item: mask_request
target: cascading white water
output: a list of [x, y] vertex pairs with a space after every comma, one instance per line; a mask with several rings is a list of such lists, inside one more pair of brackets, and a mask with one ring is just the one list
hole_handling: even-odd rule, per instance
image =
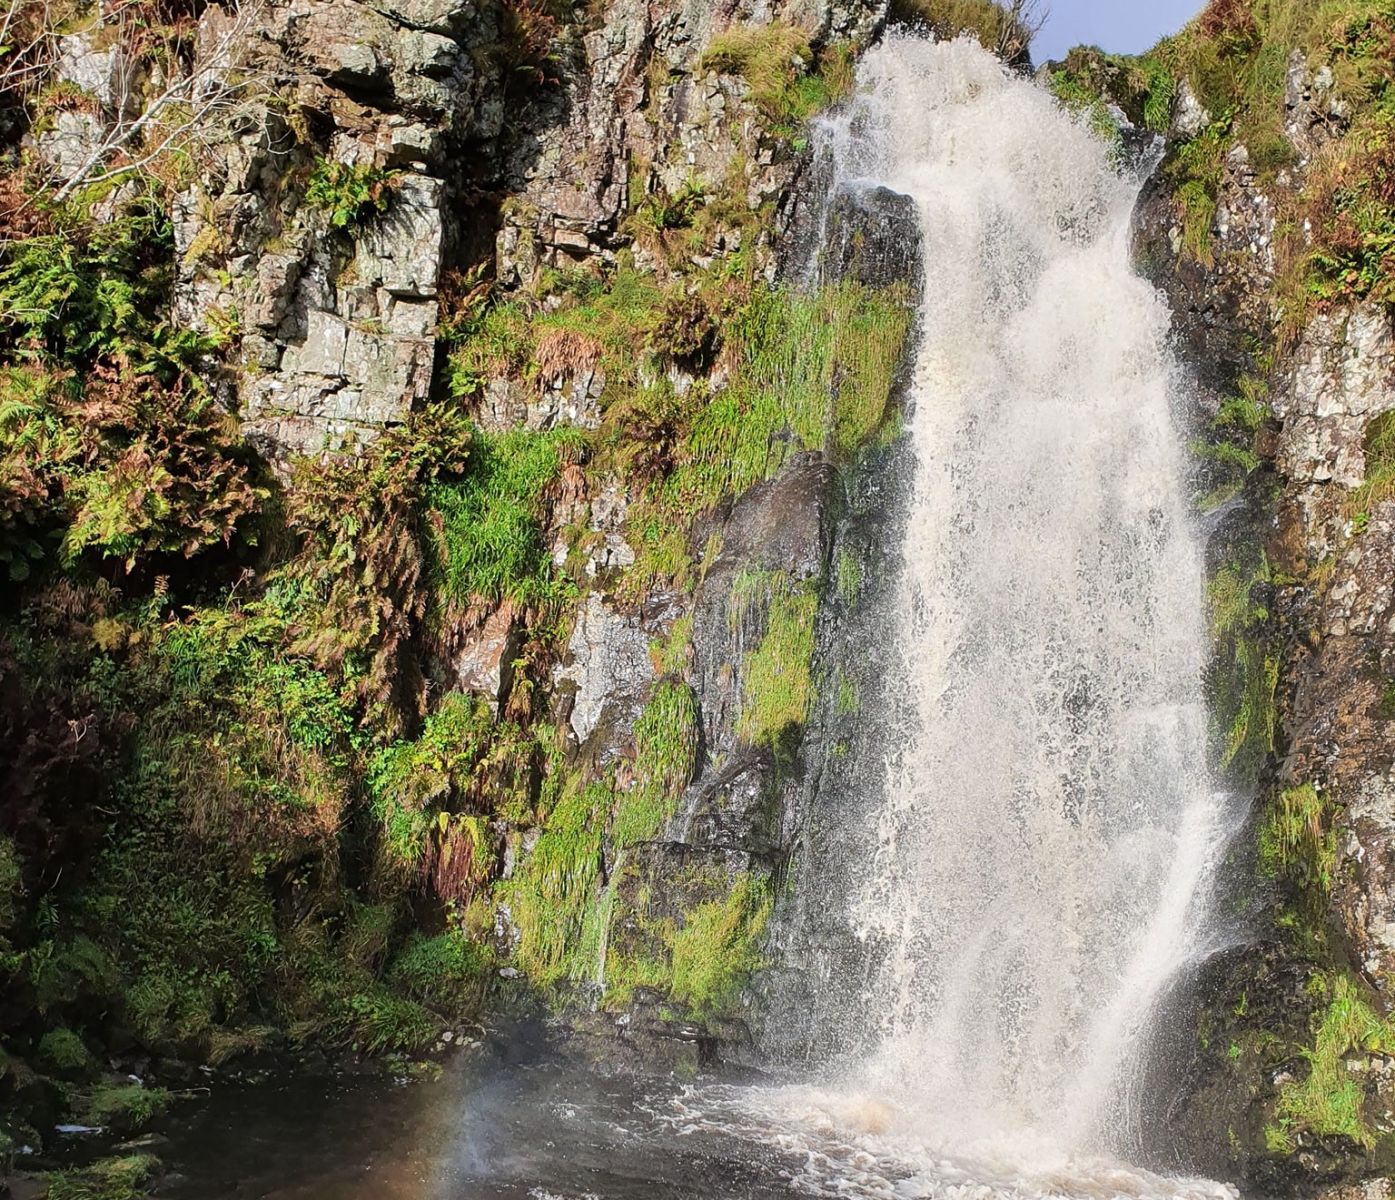
[[1226, 811], [1206, 768], [1204, 577], [1200, 540], [1190, 523], [1183, 437], [1173, 420], [1166, 305], [1130, 268], [1129, 221], [1139, 184], [1119, 173], [1107, 148], [1032, 81], [1011, 75], [975, 44], [895, 36], [864, 58], [857, 97], [830, 129], [839, 185], [881, 184], [915, 199], [923, 235], [925, 300], [909, 427], [916, 458], [898, 615], [900, 735], [848, 918], [877, 951], [874, 978], [843, 1020], [872, 1031], [872, 1050], [848, 1073], [845, 1090], [884, 1099], [946, 1153], [1072, 1158], [1119, 1150], [1142, 1044], [1158, 999], [1206, 939], [1210, 882], [1225, 841]]

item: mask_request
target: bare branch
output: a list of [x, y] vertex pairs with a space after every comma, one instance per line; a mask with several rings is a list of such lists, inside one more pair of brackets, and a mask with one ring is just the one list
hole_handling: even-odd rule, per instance
[[[257, 73], [246, 69], [247, 56], [262, 16], [263, 0], [244, 0], [228, 9], [231, 19], [188, 71], [181, 71], [176, 60], [169, 63], [170, 79], [163, 89], [140, 105], [133, 71], [118, 72], [106, 125], [96, 145], [55, 192], [55, 201], [62, 203], [83, 187], [146, 171], [163, 156], [209, 145], [239, 107], [255, 102], [261, 80]], [[115, 45], [131, 45], [135, 31], [124, 21]]]
[[997, 53], [1005, 62], [1013, 62], [1026, 55], [1032, 42], [1044, 27], [1050, 15], [1050, 10], [1038, 0], [1013, 0], [1005, 6], [1003, 18], [1000, 23]]

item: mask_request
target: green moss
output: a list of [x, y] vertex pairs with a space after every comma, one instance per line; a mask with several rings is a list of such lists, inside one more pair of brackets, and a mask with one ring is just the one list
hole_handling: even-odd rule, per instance
[[702, 1021], [732, 1015], [750, 975], [762, 965], [760, 950], [773, 902], [768, 883], [746, 872], [732, 876], [718, 866], [707, 866], [663, 879], [664, 906], [656, 906], [651, 884], [643, 874], [627, 870], [616, 883], [616, 898], [609, 915], [609, 934], [604, 973], [606, 1007], [614, 1010], [629, 1006], [638, 987], [661, 992], [686, 1015]]
[[1276, 1122], [1266, 1133], [1268, 1144], [1278, 1152], [1293, 1153], [1299, 1133], [1346, 1137], [1371, 1150], [1377, 1137], [1366, 1119], [1361, 1082], [1347, 1067], [1352, 1058], [1374, 1054], [1389, 1055], [1395, 1048], [1395, 1029], [1369, 1006], [1356, 982], [1344, 974], [1314, 977], [1315, 988], [1326, 995], [1327, 1003], [1315, 1019], [1313, 1044], [1302, 1051], [1309, 1068], [1304, 1079], [1285, 1084], [1280, 1093]]
[[633, 787], [619, 796], [610, 833], [617, 850], [655, 838], [672, 816], [679, 798], [693, 777], [696, 767], [700, 736], [698, 707], [694, 694], [686, 684], [662, 681], [635, 725], [636, 753]]
[[1240, 378], [1233, 393], [1224, 398], [1207, 436], [1192, 442], [1191, 450], [1198, 457], [1213, 465], [1207, 477], [1211, 492], [1200, 501], [1201, 511], [1212, 511], [1239, 493], [1262, 464], [1256, 448], [1256, 435], [1272, 415], [1268, 403], [1268, 388], [1263, 376], [1252, 374]]
[[514, 876], [499, 885], [498, 894], [508, 908], [519, 935], [517, 962], [535, 984], [546, 987], [585, 977], [596, 961], [600, 931], [592, 914], [598, 902], [603, 836], [614, 796], [607, 782], [582, 784], [576, 777], [567, 777], [548, 813], [540, 835]]
[[834, 396], [833, 445], [839, 457], [851, 458], [873, 441], [890, 416], [897, 372], [904, 358], [912, 321], [912, 310], [900, 291], [879, 292], [843, 285], [824, 294], [824, 317], [836, 331], [827, 372], [827, 383]]
[[1088, 113], [1092, 125], [1111, 143], [1119, 137], [1106, 105], [1117, 104], [1129, 122], [1153, 132], [1166, 134], [1171, 122], [1171, 111], [1178, 83], [1168, 65], [1152, 54], [1135, 57], [1108, 54], [1094, 47], [1079, 47], [1070, 51], [1065, 60], [1052, 70], [1049, 80], [1051, 91], [1071, 110]]
[[669, 508], [694, 513], [777, 473], [796, 451], [829, 449], [838, 458], [852, 458], [874, 440], [892, 413], [896, 374], [904, 354], [912, 317], [901, 291], [879, 292], [849, 284], [806, 295], [782, 289], [758, 291], [726, 331], [729, 343], [740, 347], [739, 365], [727, 387], [713, 395], [693, 417], [686, 440], [684, 461], [664, 487]]
[[750, 875], [738, 876], [725, 899], [710, 901], [687, 914], [672, 940], [672, 997], [703, 1018], [731, 1011], [751, 974], [761, 966], [760, 948], [773, 903], [767, 886]]
[[1182, 243], [1184, 250], [1197, 260], [1207, 264], [1213, 261], [1211, 241], [1218, 205], [1226, 153], [1232, 144], [1230, 122], [1223, 121], [1212, 124], [1196, 137], [1182, 144], [1164, 168], [1182, 212]]
[[657, 673], [668, 676], [681, 677], [688, 672], [692, 651], [692, 637], [694, 618], [690, 615], [676, 619], [666, 639], [653, 641], [650, 646], [650, 655]]
[[836, 566], [836, 586], [838, 594], [845, 604], [852, 605], [856, 603], [860, 595], [862, 584], [862, 565], [848, 549], [842, 549], [839, 554]]
[[1310, 783], [1301, 786], [1283, 789], [1271, 807], [1260, 829], [1260, 867], [1271, 878], [1289, 878], [1310, 895], [1315, 906], [1323, 906], [1330, 891], [1337, 855], [1336, 834], [1331, 822], [1329, 805]]
[[812, 663], [817, 597], [811, 588], [795, 588], [785, 576], [777, 574], [739, 578], [736, 582], [731, 610], [733, 622], [742, 622], [745, 613], [757, 604], [765, 607], [765, 630], [758, 645], [747, 654], [742, 665], [742, 703], [737, 725], [739, 735], [747, 744], [780, 747], [790, 735], [798, 732], [808, 717], [813, 697]]
[[839, 715], [855, 715], [860, 709], [860, 700], [857, 686], [854, 681], [845, 677], [839, 677], [836, 693], [836, 710]]

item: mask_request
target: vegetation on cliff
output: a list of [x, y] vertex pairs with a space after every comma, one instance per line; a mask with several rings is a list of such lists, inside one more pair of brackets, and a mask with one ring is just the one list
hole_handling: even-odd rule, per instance
[[[516, 288], [492, 282], [489, 261], [461, 261], [443, 291], [438, 335], [446, 350], [429, 398], [370, 442], [268, 463], [243, 435], [233, 397], [244, 327], [235, 310], [196, 332], [179, 316], [178, 279], [207, 247], [176, 253], [174, 227], [184, 160], [161, 160], [65, 195], [16, 139], [0, 203], [0, 568], [9, 580], [0, 618], [0, 986], [0, 1105], [9, 1111], [0, 1157], [64, 1110], [135, 1129], [169, 1101], [157, 1088], [105, 1091], [99, 1062], [113, 1054], [179, 1055], [214, 1062], [283, 1038], [376, 1052], [418, 1050], [497, 1000], [505, 961], [548, 1000], [606, 974], [606, 1004], [625, 1005], [641, 982], [703, 1020], [728, 1014], [754, 966], [771, 899], [766, 878], [694, 868], [684, 904], [648, 921], [642, 967], [614, 931], [636, 911], [623, 882], [670, 822], [703, 752], [684, 621], [655, 650], [657, 680], [620, 761], [583, 761], [556, 706], [552, 671], [566, 652], [596, 538], [577, 502], [616, 478], [631, 501], [624, 533], [638, 561], [601, 583], [632, 604], [658, 589], [695, 586], [711, 547], [691, 544], [697, 519], [810, 450], [847, 465], [895, 427], [894, 382], [911, 324], [906, 291], [842, 284], [806, 292], [769, 281], [758, 243], [776, 203], [749, 199], [745, 166], [674, 196], [638, 177], [612, 263], [550, 268]], [[700, 68], [744, 79], [764, 135], [794, 153], [804, 119], [848, 89], [853, 51], [778, 25], [718, 34]], [[742, 738], [792, 749], [809, 708], [815, 592], [780, 583], [760, 607], [743, 696]], [[312, 122], [292, 125], [307, 164], [276, 183], [288, 211], [310, 210], [326, 235], [356, 246], [398, 211], [400, 168], [332, 159]], [[486, 429], [485, 393], [504, 384], [531, 400], [596, 379], [598, 428]], [[503, 4], [513, 70], [545, 83], [563, 69], [550, 50], [560, 14], [539, 3]], [[50, 1195], [137, 1195], [151, 1165], [123, 1158], [51, 1183]], [[17, 139], [51, 113], [92, 104], [69, 87], [7, 93]], [[492, 620], [503, 620], [492, 680], [465, 679], [457, 660]]]
[[[1380, 1079], [1391, 1036], [1371, 963], [1346, 942], [1338, 893], [1343, 884], [1342, 806], [1350, 800], [1319, 768], [1322, 755], [1288, 743], [1309, 715], [1294, 712], [1295, 698], [1325, 636], [1316, 622], [1345, 546], [1362, 537], [1388, 491], [1387, 421], [1379, 416], [1359, 436], [1366, 480], [1353, 486], [1319, 469], [1309, 491], [1278, 474], [1282, 403], [1302, 432], [1296, 393], [1320, 385], [1298, 376], [1297, 346], [1317, 325], [1371, 303], [1388, 307], [1390, 208], [1387, 182], [1395, 60], [1395, 11], [1383, 0], [1212, 0], [1194, 22], [1138, 59], [1080, 50], [1052, 69], [1057, 93], [1079, 107], [1115, 102], [1136, 125], [1170, 135], [1155, 187], [1161, 210], [1145, 266], [1178, 295], [1182, 331], [1210, 358], [1199, 366], [1214, 400], [1198, 443], [1200, 501], [1220, 522], [1210, 593], [1216, 652], [1211, 674], [1219, 758], [1234, 781], [1260, 797], [1248, 844], [1237, 844], [1235, 858], [1255, 871], [1236, 898], [1258, 943], [1242, 957], [1222, 960], [1207, 990], [1195, 1079], [1201, 1121], [1226, 1130], [1214, 1158], [1268, 1187], [1289, 1187], [1302, 1175], [1334, 1179], [1370, 1174], [1395, 1153], [1388, 1131], [1389, 1097]], [[1336, 549], [1308, 556], [1315, 524], [1335, 530]], [[1186, 297], [1204, 291], [1212, 308], [1204, 320], [1186, 313]], [[1346, 756], [1353, 734], [1343, 730], [1329, 736]], [[1380, 655], [1374, 642], [1364, 650], [1374, 672]]]

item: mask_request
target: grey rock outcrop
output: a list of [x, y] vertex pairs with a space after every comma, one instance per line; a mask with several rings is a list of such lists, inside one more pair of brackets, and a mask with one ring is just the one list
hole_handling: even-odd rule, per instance
[[[274, 461], [372, 439], [429, 397], [435, 374], [439, 284], [456, 223], [446, 179], [451, 157], [499, 136], [503, 120], [501, 73], [491, 48], [499, 38], [497, 6], [470, 1], [366, 4], [353, 0], [294, 0], [269, 7], [252, 59], [319, 122], [309, 131], [267, 109], [259, 122], [219, 146], [216, 168], [181, 197], [175, 230], [182, 263], [178, 306], [183, 320], [218, 333], [235, 324], [243, 370], [238, 401], [245, 434]], [[336, 222], [304, 201], [305, 183], [319, 160], [377, 173], [385, 192], [382, 205]], [[201, 24], [203, 43], [211, 44], [225, 15], [210, 7]]]

